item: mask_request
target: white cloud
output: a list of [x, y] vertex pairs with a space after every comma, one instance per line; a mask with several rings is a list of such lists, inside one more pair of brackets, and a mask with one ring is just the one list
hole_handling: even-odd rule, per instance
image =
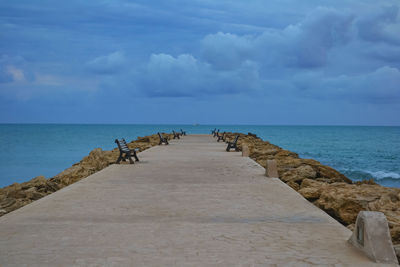
[[25, 81], [25, 76], [23, 70], [16, 67], [12, 65], [8, 65], [7, 67], [6, 65], [6, 70], [8, 74], [10, 74], [13, 80], [13, 81], [17, 82], [21, 82]]
[[124, 67], [127, 62], [124, 53], [121, 51], [116, 51], [114, 52], [104, 56], [100, 56], [86, 63], [86, 67], [91, 71], [98, 74], [111, 74], [120, 72]]

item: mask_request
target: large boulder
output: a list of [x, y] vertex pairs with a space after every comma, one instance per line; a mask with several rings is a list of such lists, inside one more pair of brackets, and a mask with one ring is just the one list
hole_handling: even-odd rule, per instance
[[285, 182], [294, 181], [292, 182], [300, 183], [303, 179], [307, 178], [312, 179], [316, 178], [317, 173], [316, 172], [311, 166], [307, 165], [302, 165], [298, 167], [283, 173], [281, 177], [279, 178]]

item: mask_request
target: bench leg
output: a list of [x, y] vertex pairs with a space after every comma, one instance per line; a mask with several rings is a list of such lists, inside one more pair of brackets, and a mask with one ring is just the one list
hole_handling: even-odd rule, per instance
[[129, 154], [126, 154], [126, 158], [129, 159], [130, 164], [134, 164], [134, 162], [131, 157], [132, 156], [131, 153], [127, 153]]
[[137, 162], [138, 160], [139, 162], [139, 158], [137, 156], [136, 151], [134, 151], [133, 155]]
[[116, 164], [119, 164], [122, 159], [122, 154], [120, 151], [120, 154], [116, 162]]

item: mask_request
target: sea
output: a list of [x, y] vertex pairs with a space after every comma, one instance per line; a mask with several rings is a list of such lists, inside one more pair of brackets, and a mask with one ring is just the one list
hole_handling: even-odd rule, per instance
[[116, 147], [114, 139], [124, 137], [127, 141], [133, 140], [140, 136], [150, 135], [159, 132], [167, 132], [183, 129], [189, 134], [209, 133], [215, 128], [225, 131], [257, 134], [259, 137], [283, 148], [298, 153], [301, 158], [312, 158], [341, 172], [354, 181], [372, 179], [383, 186], [396, 187], [400, 188], [400, 127], [350, 126], [267, 126], [245, 125], [121, 125], [109, 124], [105, 125], [91, 124], [0, 124], [0, 188], [16, 182], [20, 183], [41, 175], [50, 178], [79, 161], [95, 148], [110, 150]]

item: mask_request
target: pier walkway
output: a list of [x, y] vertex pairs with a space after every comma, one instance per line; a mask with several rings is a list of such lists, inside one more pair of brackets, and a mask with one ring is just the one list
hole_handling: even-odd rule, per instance
[[0, 266], [220, 266], [300, 266], [323, 265], [377, 266], [345, 242], [352, 233], [279, 180], [265, 177], [263, 168], [249, 158], [242, 157], [238, 152], [224, 152], [225, 145], [206, 135], [189, 135], [168, 145], [154, 147], [139, 154], [140, 162], [133, 165], [113, 165], [91, 176], [0, 218]]

